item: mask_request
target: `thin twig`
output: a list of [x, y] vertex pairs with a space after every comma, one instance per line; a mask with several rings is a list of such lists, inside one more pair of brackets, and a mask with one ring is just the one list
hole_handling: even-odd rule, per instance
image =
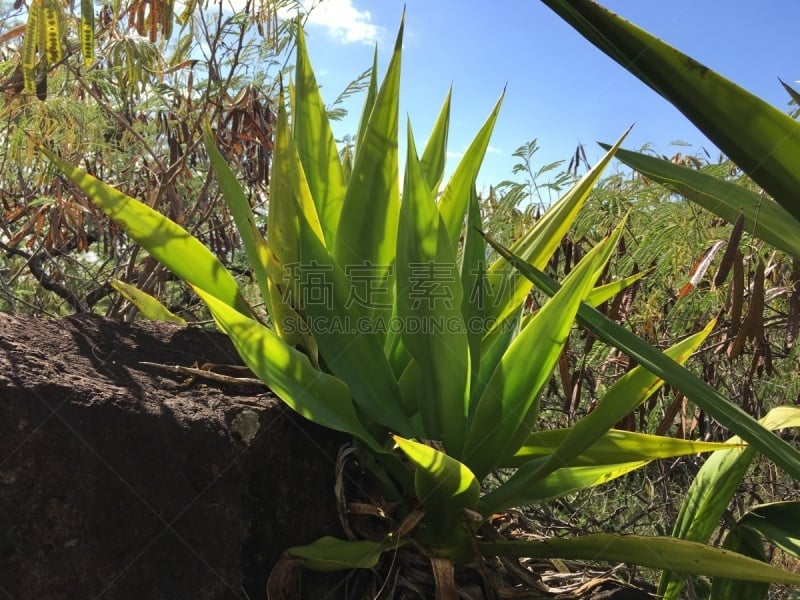
[[193, 377], [199, 377], [222, 383], [245, 386], [254, 386], [254, 385], [266, 387], [266, 384], [259, 379], [255, 378], [239, 377], [234, 377], [221, 374], [199, 368], [187, 367], [179, 365], [169, 365], [144, 361], [140, 361], [139, 364], [146, 366], [154, 367], [172, 373], [186, 375]]

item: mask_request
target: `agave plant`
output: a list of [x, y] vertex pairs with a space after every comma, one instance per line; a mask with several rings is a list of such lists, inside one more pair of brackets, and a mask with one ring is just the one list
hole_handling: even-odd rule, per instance
[[[244, 362], [292, 409], [320, 425], [349, 434], [363, 453], [365, 475], [379, 496], [382, 531], [361, 539], [347, 526], [350, 539], [325, 538], [287, 552], [312, 570], [372, 568], [383, 554], [400, 548], [428, 558], [440, 598], [456, 598], [455, 565], [487, 565], [487, 557], [540, 557], [622, 561], [678, 572], [696, 572], [720, 578], [800, 584], [800, 577], [754, 559], [687, 540], [602, 533], [570, 539], [508, 540], [491, 533], [491, 515], [508, 508], [541, 502], [605, 483], [659, 458], [742, 447], [740, 439], [724, 446], [613, 430], [613, 425], [669, 379], [753, 446], [800, 466], [796, 452], [680, 366], [707, 336], [713, 323], [662, 354], [591, 308], [618, 292], [628, 281], [594, 287], [620, 236], [620, 227], [587, 254], [560, 286], [541, 273], [620, 142], [509, 249], [489, 241], [502, 257], [487, 265], [487, 240], [481, 235], [476, 179], [501, 104], [497, 103], [447, 183], [442, 187], [450, 105], [449, 93], [421, 157], [409, 124], [401, 195], [398, 143], [402, 24], [391, 61], [380, 87], [374, 69], [351, 163], [341, 159], [308, 58], [302, 31], [298, 34], [296, 74], [289, 108], [280, 98], [266, 237], [259, 231], [247, 200], [207, 127], [206, 144], [219, 183], [234, 217], [271, 320], [268, 328], [246, 301], [235, 280], [214, 255], [177, 224], [43, 150], [60, 169], [152, 255], [188, 283], [205, 302], [219, 327], [229, 335]], [[577, 320], [642, 363], [612, 386], [596, 410], [567, 430], [538, 431], [539, 397]], [[533, 282], [553, 298], [532, 314], [522, 312]], [[502, 485], [485, 485], [497, 468], [515, 469]]]

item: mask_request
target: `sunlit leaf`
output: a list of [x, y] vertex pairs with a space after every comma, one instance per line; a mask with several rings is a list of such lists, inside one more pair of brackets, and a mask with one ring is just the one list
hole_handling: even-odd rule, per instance
[[373, 58], [373, 63], [370, 75], [370, 80], [367, 89], [367, 95], [365, 99], [365, 103], [359, 124], [358, 134], [356, 140], [356, 153], [360, 150], [371, 114], [374, 107], [378, 92], [378, 50], [376, 45]]
[[717, 73], [590, 0], [541, 0], [592, 43], [669, 101], [693, 122], [700, 130], [790, 213], [800, 221], [800, 202], [796, 201], [800, 183], [800, 123]]
[[708, 576], [794, 585], [800, 584], [800, 574], [789, 573], [748, 557], [693, 542], [667, 537], [650, 537], [634, 535], [602, 534], [588, 535], [572, 539], [552, 538], [542, 541], [479, 542], [479, 547], [483, 555], [537, 558], [555, 558], [581, 560], [599, 560], [628, 563], [659, 569], [669, 569], [686, 573], [694, 573]]
[[110, 285], [126, 299], [134, 305], [146, 318], [150, 319], [186, 324], [184, 319], [174, 314], [153, 296], [131, 285], [119, 280], [111, 279], [109, 281]]
[[258, 229], [249, 203], [240, 184], [224, 158], [215, 145], [212, 129], [207, 123], [204, 128], [204, 138], [206, 151], [227, 205], [232, 215], [246, 252], [249, 262], [263, 298], [268, 298], [267, 279], [268, 281], [267, 264], [270, 251], [264, 238]]
[[[730, 443], [705, 442], [612, 429], [608, 431], [580, 454], [562, 466], [574, 466], [597, 465], [658, 459], [729, 449], [735, 446]], [[535, 458], [551, 456], [571, 434], [572, 428], [560, 429], [544, 430], [533, 432], [525, 443], [510, 460], [502, 466], [517, 467]]]
[[[561, 445], [537, 474], [527, 481], [529, 485], [534, 485], [537, 479], [571, 462], [599, 439], [618, 422], [647, 399], [661, 387], [663, 381], [642, 366], [637, 366], [617, 380], [606, 392], [593, 411], [575, 423]], [[713, 320], [700, 332], [687, 338], [665, 351], [664, 355], [673, 360], [678, 364], [683, 364], [708, 336], [717, 322]]]
[[470, 197], [470, 192], [474, 185], [491, 137], [503, 99], [504, 93], [497, 102], [489, 116], [473, 140], [464, 154], [443, 191], [439, 205], [441, 216], [447, 230], [451, 244], [456, 248], [458, 244], [462, 231]]
[[[615, 146], [605, 154], [599, 162], [588, 172], [519, 239], [512, 245], [511, 250], [521, 258], [539, 269], [544, 268], [577, 216], [605, 168], [610, 162], [614, 153], [627, 135], [626, 131]], [[486, 315], [494, 320], [494, 328], [504, 327], [516, 315], [532, 287], [532, 283], [500, 258], [491, 266], [487, 273], [487, 306]]]
[[[752, 446], [715, 452], [706, 461], [690, 485], [675, 521], [672, 533], [675, 537], [704, 543], [709, 541], [742, 479], [749, 468], [756, 453]], [[800, 407], [778, 407], [771, 410], [760, 420], [760, 424], [768, 430], [790, 427], [800, 427]], [[684, 577], [666, 571], [662, 576], [659, 586], [660, 593], [666, 598], [677, 598], [684, 584]], [[737, 435], [727, 441], [731, 443], [742, 442]]]
[[364, 540], [352, 541], [326, 536], [309, 545], [291, 547], [288, 551], [289, 555], [304, 559], [303, 567], [311, 570], [323, 572], [330, 572], [360, 568], [371, 568], [375, 566], [382, 553], [405, 545], [405, 543], [389, 539], [380, 542]]
[[398, 315], [403, 326], [402, 339], [404, 345], [415, 360], [419, 370], [418, 405], [427, 438], [442, 440], [449, 454], [458, 458], [462, 450], [467, 421], [470, 367], [466, 327], [461, 312], [463, 294], [454, 251], [418, 159], [410, 125], [408, 131], [408, 152], [403, 204], [401, 208], [396, 265], [397, 271], [397, 297]]
[[[424, 444], [394, 436], [395, 441], [400, 449], [416, 468], [415, 475], [415, 486], [416, 496], [426, 509], [426, 520], [436, 525], [436, 530], [441, 531], [449, 538], [452, 529], [458, 529], [458, 520], [462, 518], [464, 509], [474, 510], [477, 504], [480, 492], [479, 482], [468, 467], [444, 453]], [[444, 543], [446, 539], [436, 541]]]
[[[467, 217], [467, 227], [465, 232], [461, 260], [461, 285], [463, 293], [461, 311], [466, 328], [469, 348], [471, 373], [469, 386], [471, 399], [477, 400], [480, 396], [475, 390], [480, 373], [483, 336], [488, 326], [485, 319], [485, 270], [486, 244], [480, 232], [481, 220], [481, 209], [477, 192], [474, 185], [471, 189]], [[471, 416], [472, 406], [469, 412]]]
[[339, 157], [339, 153], [308, 55], [303, 28], [299, 26], [297, 38], [297, 63], [295, 69], [295, 109], [293, 113], [293, 135], [296, 147], [321, 224], [326, 247], [333, 250], [346, 189], [344, 175]]
[[[297, 311], [299, 290], [295, 276], [300, 268], [299, 213], [303, 213], [305, 221], [319, 237], [323, 236], [322, 229], [294, 141], [291, 134], [285, 103], [285, 98], [282, 94], [279, 99], [270, 182], [270, 202], [267, 220], [268, 248], [265, 255], [267, 295], [265, 299], [276, 333], [291, 346], [300, 345], [305, 348], [313, 363], [318, 365], [318, 347], [307, 325]], [[255, 237], [255, 252], [261, 260], [262, 247]]]
[[400, 206], [398, 133], [399, 97], [403, 24], [401, 23], [389, 68], [378, 93], [358, 150], [342, 207], [333, 254], [335, 262], [343, 269], [367, 268], [374, 271], [371, 277], [376, 283], [370, 298], [371, 314], [388, 322], [392, 309], [393, 265], [396, 251], [398, 218]]
[[751, 191], [739, 184], [725, 181], [697, 170], [639, 153], [619, 149], [615, 155], [617, 159], [673, 192], [680, 194], [731, 223], [735, 223], [741, 213], [744, 217], [744, 230], [800, 259], [800, 222], [772, 199]]
[[40, 148], [60, 171], [69, 177], [86, 193], [87, 197], [157, 260], [180, 278], [211, 294], [243, 314], [251, 315], [250, 309], [233, 277], [216, 257], [198, 240], [177, 224], [146, 205], [128, 196], [79, 169], [67, 163], [46, 148]]
[[[578, 311], [578, 321], [603, 340], [633, 357], [644, 367], [684, 394], [716, 419], [779, 465], [793, 477], [800, 479], [800, 453], [785, 441], [768, 431], [752, 417], [731, 402], [697, 376], [665, 356], [636, 335], [615, 323], [587, 304], [583, 304]], [[525, 262], [498, 243], [489, 240], [493, 247], [548, 295], [553, 295], [562, 287], [548, 276]]]
[[519, 467], [513, 476], [481, 498], [478, 509], [481, 514], [490, 514], [511, 508], [524, 506], [542, 501], [561, 497], [588, 488], [599, 486], [648, 464], [649, 460], [596, 465], [564, 467], [553, 471], [541, 478], [537, 479], [535, 484], [529, 483], [547, 462], [548, 457], [543, 457], [526, 463]]
[[351, 296], [352, 287], [344, 271], [334, 260], [323, 245], [320, 233], [305, 219], [305, 213], [300, 213], [299, 218], [301, 254], [295, 277], [299, 291], [299, 309], [309, 325], [328, 369], [347, 384], [357, 405], [374, 421], [406, 437], [415, 437], [418, 432], [413, 428], [404, 410], [400, 390], [392, 368], [383, 351], [383, 342], [379, 330], [374, 329], [376, 322], [368, 317], [368, 309]]
[[638, 281], [645, 276], [649, 274], [649, 269], [611, 282], [594, 288], [586, 300], [587, 304], [596, 307], [605, 302], [611, 299]]
[[517, 451], [534, 426], [538, 416], [539, 394], [550, 375], [567, 340], [579, 305], [593, 287], [598, 271], [609, 257], [609, 248], [613, 246], [614, 239], [605, 240], [590, 251], [568, 276], [560, 293], [551, 298], [533, 317], [530, 322], [514, 340], [500, 360], [489, 380], [477, 405], [465, 446], [464, 460], [479, 477], [483, 477]]
[[758, 505], [747, 511], [737, 522], [737, 527], [744, 527], [757, 532], [762, 536], [792, 556], [800, 557], [800, 502], [792, 501], [785, 501]]
[[429, 185], [433, 198], [437, 197], [439, 186], [443, 176], [445, 167], [450, 116], [450, 110], [452, 89], [450, 89], [442, 106], [431, 133], [420, 161], [420, 165], [425, 178]]
[[313, 367], [307, 356], [289, 346], [268, 328], [235, 310], [199, 288], [194, 288], [196, 292], [207, 305], [219, 326], [230, 338], [244, 362], [262, 381], [290, 407], [304, 417], [322, 426], [352, 435], [380, 453], [384, 451], [358, 419], [347, 385], [335, 377], [322, 372]]

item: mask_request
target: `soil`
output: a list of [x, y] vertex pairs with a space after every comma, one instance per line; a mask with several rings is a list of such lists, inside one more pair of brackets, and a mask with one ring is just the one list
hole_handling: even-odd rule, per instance
[[[264, 599], [268, 574], [284, 549], [328, 535], [341, 536], [334, 496], [334, 463], [344, 438], [299, 418], [262, 387], [240, 387], [177, 375], [141, 362], [169, 365], [239, 364], [239, 358], [225, 336], [201, 329], [152, 322], [120, 323], [93, 316], [49, 320], [0, 313], [0, 598], [46, 600], [73, 598], [145, 599]], [[344, 595], [337, 579], [304, 579], [306, 598], [335, 598]]]

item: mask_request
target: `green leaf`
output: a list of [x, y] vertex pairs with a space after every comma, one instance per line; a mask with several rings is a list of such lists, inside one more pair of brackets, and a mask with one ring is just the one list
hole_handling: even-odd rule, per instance
[[211, 294], [243, 314], [252, 315], [251, 311], [235, 280], [218, 259], [198, 240], [177, 224], [146, 205], [128, 196], [64, 161], [48, 149], [41, 147], [41, 151], [50, 159], [59, 170], [75, 182], [86, 194], [88, 198], [125, 231], [152, 256], [178, 277]]
[[219, 185], [235, 223], [243, 244], [256, 281], [263, 297], [266, 301], [269, 295], [267, 284], [268, 277], [267, 268], [269, 249], [265, 240], [258, 229], [249, 203], [235, 175], [216, 146], [211, 128], [207, 123], [204, 127], [204, 138], [207, 153]]
[[[419, 382], [420, 370], [418, 364], [411, 358], [398, 380], [398, 385], [400, 388], [406, 414], [420, 416], [418, 410]], [[422, 426], [419, 431], [422, 431]]]
[[475, 410], [464, 453], [464, 460], [482, 478], [516, 452], [535, 425], [538, 415], [539, 395], [557, 362], [563, 347], [569, 336], [579, 304], [591, 290], [602, 266], [608, 258], [616, 238], [607, 238], [590, 251], [567, 277], [561, 292], [549, 300], [532, 318], [529, 323], [509, 346], [488, 382]]
[[529, 484], [541, 470], [548, 460], [544, 457], [524, 464], [504, 483], [481, 498], [478, 509], [480, 514], [490, 514], [511, 508], [524, 506], [560, 497], [593, 487], [599, 486], [648, 464], [649, 460], [597, 465], [564, 467], [551, 472], [542, 478], [536, 478], [535, 484]]
[[[474, 386], [471, 393], [470, 418], [472, 420], [476, 408], [492, 376], [511, 343], [518, 335], [521, 329], [522, 310], [520, 306], [517, 317], [510, 321], [500, 328], [494, 329], [494, 334], [482, 338], [480, 349], [481, 353], [477, 376], [475, 377]], [[491, 326], [491, 322], [484, 313], [483, 322], [485, 327]]]
[[367, 309], [351, 297], [353, 286], [344, 272], [332, 258], [324, 246], [319, 233], [307, 220], [304, 213], [299, 213], [301, 251], [299, 263], [293, 276], [299, 293], [298, 301], [299, 309], [310, 327], [328, 369], [349, 386], [355, 403], [374, 421], [407, 437], [414, 437], [418, 432], [413, 428], [403, 407], [403, 401], [393, 370], [383, 351], [383, 344], [379, 331], [374, 329], [375, 321], [368, 317]]
[[388, 539], [379, 542], [366, 540], [356, 541], [343, 540], [329, 536], [326, 536], [309, 545], [291, 547], [288, 551], [289, 555], [304, 559], [303, 567], [310, 570], [325, 572], [331, 572], [361, 568], [371, 568], [376, 565], [382, 553], [406, 545], [402, 542]]
[[[800, 479], [800, 453], [785, 441], [769, 432], [749, 415], [732, 403], [697, 376], [670, 359], [631, 332], [610, 320], [590, 306], [583, 304], [578, 311], [578, 321], [604, 341], [625, 352], [670, 385], [679, 390], [718, 421], [764, 454], [793, 477]], [[491, 245], [543, 291], [549, 295], [555, 294], [562, 287], [545, 274], [529, 265], [500, 244], [488, 239]]]
[[697, 170], [635, 152], [619, 149], [614, 157], [675, 193], [679, 194], [732, 223], [743, 213], [745, 230], [793, 256], [800, 258], [800, 222], [771, 198], [757, 194], [738, 184], [725, 181]]
[[[300, 214], [301, 210], [308, 225], [322, 238], [322, 229], [297, 150], [291, 134], [283, 95], [279, 100], [270, 186], [270, 201], [267, 224], [269, 246], [266, 261], [268, 295], [265, 299], [276, 331], [281, 338], [291, 345], [302, 344], [308, 350], [313, 362], [317, 362], [318, 349], [315, 341], [308, 331], [307, 325], [296, 311], [296, 307], [299, 290], [293, 287], [293, 272], [298, 270], [300, 263]], [[255, 251], [260, 252], [261, 248], [257, 246]]]
[[757, 183], [798, 220], [800, 220], [800, 202], [796, 199], [800, 184], [800, 124], [787, 115], [691, 58], [590, 0], [541, 0], [588, 40], [670, 102], [686, 116]]
[[146, 318], [150, 319], [186, 324], [184, 319], [174, 314], [153, 296], [131, 285], [116, 279], [111, 279], [109, 282], [111, 286], [127, 300], [133, 304]]
[[[541, 470], [528, 481], [529, 485], [536, 484], [536, 480], [566, 464], [571, 464], [573, 460], [603, 436], [607, 431], [659, 389], [664, 382], [642, 366], [637, 366], [623, 376], [611, 386], [593, 411], [575, 423], [567, 437]], [[710, 334], [717, 321], [713, 320], [700, 332], [687, 338], [665, 351], [664, 355], [682, 365]]]
[[[402, 341], [402, 332], [398, 327], [393, 327], [388, 331], [384, 344], [384, 352], [387, 357], [398, 380], [406, 370], [411, 362], [412, 358]], [[390, 322], [397, 322], [398, 317], [397, 294], [395, 294], [392, 316]]]
[[446, 158], [450, 113], [452, 87], [448, 92], [427, 143], [420, 161], [420, 165], [425, 178], [429, 185], [433, 198], [437, 197], [439, 186], [444, 173]]
[[[763, 545], [762, 537], [794, 557], [800, 557], [800, 503], [787, 501], [760, 505], [752, 508], [741, 517], [725, 539], [725, 547], [765, 562], [769, 562]], [[732, 598], [747, 600], [767, 597], [768, 585], [749, 584], [745, 586], [726, 579], [714, 579], [711, 600], [725, 600]]]
[[326, 246], [330, 249], [334, 248], [339, 221], [346, 190], [345, 179], [338, 150], [323, 101], [309, 60], [303, 28], [299, 26], [297, 37], [297, 61], [295, 69], [295, 106], [293, 114], [293, 136], [311, 195], [316, 206]]
[[468, 206], [471, 190], [474, 186], [490, 140], [505, 93], [498, 100], [489, 116], [469, 146], [443, 191], [439, 206], [440, 213], [447, 230], [451, 244], [456, 249], [459, 245], [459, 239], [461, 235]]
[[741, 517], [737, 523], [737, 527], [744, 527], [756, 532], [792, 556], [800, 557], [800, 502], [791, 501], [763, 504], [752, 508]]
[[596, 307], [609, 300], [635, 283], [648, 274], [651, 270], [646, 270], [612, 282], [594, 288], [587, 298], [586, 303], [592, 306]]
[[397, 246], [397, 227], [400, 204], [398, 163], [398, 127], [401, 54], [404, 24], [401, 23], [391, 61], [368, 121], [361, 144], [356, 153], [355, 161], [342, 208], [333, 254], [335, 261], [342, 269], [365, 268], [374, 269], [374, 279], [379, 284], [373, 289], [371, 314], [388, 322], [391, 315], [393, 278], [392, 271]]
[[[467, 330], [471, 372], [469, 389], [471, 398], [479, 398], [474, 389], [479, 378], [482, 349], [482, 341], [487, 325], [484, 317], [485, 307], [485, 270], [486, 244], [480, 232], [481, 222], [481, 208], [477, 192], [473, 184], [471, 191], [467, 214], [467, 226], [464, 237], [461, 261], [461, 285], [463, 293], [461, 311]], [[469, 413], [471, 417], [473, 407], [471, 402]]]
[[[767, 600], [769, 592], [769, 583], [763, 582], [744, 582], [726, 578], [716, 577], [712, 583], [709, 600]], [[754, 532], [747, 529], [734, 528], [725, 538], [724, 548], [767, 563], [769, 563], [760, 537]]]
[[484, 556], [494, 556], [541, 558], [555, 558], [581, 560], [597, 560], [629, 563], [642, 566], [717, 577], [793, 585], [800, 585], [800, 574], [790, 573], [745, 556], [693, 542], [667, 537], [649, 537], [634, 535], [619, 535], [602, 533], [583, 536], [571, 539], [552, 538], [542, 541], [479, 542], [478, 546]]
[[[269, 247], [283, 270], [300, 262], [300, 227], [301, 215], [307, 224], [324, 246], [324, 235], [317, 211], [298, 151], [291, 134], [284, 98], [282, 96], [279, 104], [275, 137], [270, 190], [270, 209], [268, 215], [268, 233]], [[278, 281], [282, 281], [288, 273], [281, 272]]]
[[[710, 539], [755, 455], [755, 447], [749, 446], [740, 448], [715, 452], [708, 458], [688, 489], [672, 531], [674, 537], [700, 542], [706, 542]], [[771, 430], [788, 427], [800, 427], [800, 407], [778, 407], [771, 410], [759, 422], [766, 429]], [[666, 598], [677, 598], [684, 584], [683, 577], [665, 571], [659, 585], [659, 592]], [[727, 442], [732, 443], [741, 443], [741, 438], [735, 435]]]
[[[521, 258], [538, 269], [544, 268], [582, 208], [592, 189], [611, 160], [616, 150], [627, 135], [627, 130], [612, 149], [608, 151], [596, 165], [557, 202], [545, 212], [541, 219], [518, 240], [512, 245], [511, 250]], [[532, 283], [514, 269], [510, 269], [501, 257], [490, 267], [487, 274], [487, 315], [494, 323], [492, 331], [504, 326], [515, 317], [532, 287]]]
[[373, 63], [370, 75], [370, 80], [368, 86], [366, 99], [359, 125], [358, 134], [356, 140], [355, 148], [356, 154], [360, 150], [377, 96], [378, 92], [378, 86], [377, 82], [378, 76], [378, 49], [376, 45], [374, 52]]
[[264, 383], [290, 407], [304, 417], [322, 426], [352, 435], [377, 452], [386, 452], [366, 430], [358, 418], [347, 385], [335, 377], [322, 372], [314, 368], [306, 355], [289, 346], [268, 328], [230, 307], [212, 295], [198, 288], [193, 289], [207, 305], [219, 327], [229, 336], [243, 361]]
[[[699, 453], [730, 449], [737, 446], [729, 443], [704, 442], [611, 429], [604, 434], [580, 454], [563, 466], [581, 466], [609, 464], [668, 458]], [[552, 455], [571, 434], [572, 428], [534, 431], [522, 447], [502, 467], [518, 467], [533, 459]]]
[[408, 153], [403, 202], [401, 206], [397, 255], [397, 296], [398, 315], [403, 328], [401, 335], [404, 346], [415, 360], [419, 369], [418, 406], [425, 429], [425, 439], [441, 440], [449, 454], [458, 457], [462, 450], [467, 421], [470, 365], [466, 327], [461, 315], [462, 297], [461, 281], [455, 261], [455, 253], [420, 165], [410, 125], [408, 131]]
[[431, 536], [438, 543], [445, 544], [453, 537], [454, 530], [461, 532], [457, 522], [463, 518], [464, 509], [474, 510], [478, 502], [480, 491], [480, 484], [468, 467], [443, 452], [421, 443], [393, 436], [398, 446], [415, 467], [415, 487], [416, 497], [426, 509], [426, 524], [437, 532]]
[[791, 98], [795, 104], [800, 104], [800, 94], [790, 86], [783, 81], [783, 80], [778, 79]]

